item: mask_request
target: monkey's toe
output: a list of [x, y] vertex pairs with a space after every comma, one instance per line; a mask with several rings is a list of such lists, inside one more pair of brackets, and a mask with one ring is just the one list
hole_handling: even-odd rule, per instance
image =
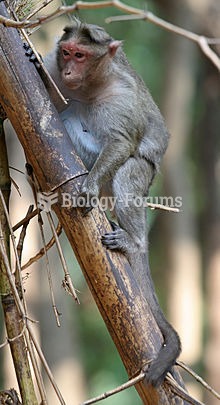
[[101, 239], [102, 243], [109, 249], [114, 250], [123, 250], [123, 245], [122, 240], [123, 242], [124, 231], [119, 227], [115, 224], [117, 228], [117, 229], [112, 232], [104, 234]]

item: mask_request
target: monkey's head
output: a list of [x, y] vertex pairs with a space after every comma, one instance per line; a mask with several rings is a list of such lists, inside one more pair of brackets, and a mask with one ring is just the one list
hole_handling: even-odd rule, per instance
[[64, 33], [58, 43], [57, 56], [57, 61], [61, 76], [62, 82], [69, 88], [73, 90], [77, 89], [90, 83], [102, 73], [104, 68], [106, 73], [110, 70], [111, 62], [122, 43], [122, 41], [115, 40], [108, 35], [104, 29], [96, 25], [86, 24], [77, 21], [74, 25], [68, 26], [64, 29]]

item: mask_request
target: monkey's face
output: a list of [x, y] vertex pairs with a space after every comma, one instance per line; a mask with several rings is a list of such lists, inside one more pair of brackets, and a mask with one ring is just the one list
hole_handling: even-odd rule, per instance
[[74, 41], [62, 41], [59, 43], [58, 56], [58, 64], [61, 74], [61, 79], [64, 84], [69, 88], [73, 90], [78, 89], [82, 85], [84, 81], [93, 55], [91, 49], [89, 50], [87, 46], [81, 44], [77, 44], [77, 42], [73, 40]]
[[61, 39], [58, 45], [57, 56], [58, 67], [60, 71], [62, 83], [71, 90], [75, 90], [81, 88], [85, 89], [91, 87], [95, 82], [98, 87], [99, 79], [103, 76], [103, 72], [108, 72], [111, 64], [111, 61], [122, 41], [109, 40], [103, 44], [90, 43], [83, 41], [78, 38], [74, 37], [67, 39]]

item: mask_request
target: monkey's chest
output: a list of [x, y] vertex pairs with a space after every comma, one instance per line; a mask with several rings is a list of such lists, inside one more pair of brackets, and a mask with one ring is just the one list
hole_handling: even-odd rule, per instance
[[77, 109], [74, 105], [70, 105], [67, 109], [60, 114], [60, 116], [72, 141], [75, 150], [82, 160], [86, 167], [90, 170], [97, 158], [102, 148], [103, 144], [101, 138], [96, 134], [98, 133], [93, 133], [89, 127], [89, 123]]

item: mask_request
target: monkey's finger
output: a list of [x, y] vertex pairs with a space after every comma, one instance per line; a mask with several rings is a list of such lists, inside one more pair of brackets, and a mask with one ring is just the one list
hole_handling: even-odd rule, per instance
[[104, 234], [101, 238], [102, 244], [108, 248], [113, 250], [122, 248], [121, 247], [121, 236], [117, 231], [113, 231], [115, 232], [109, 233]]
[[119, 250], [119, 247], [117, 242], [113, 240], [113, 242], [112, 240], [110, 244], [110, 241], [106, 241], [106, 240], [102, 238], [101, 240], [103, 245], [108, 249], [113, 250]]
[[30, 62], [34, 63], [35, 67], [38, 69], [40, 68], [40, 64], [35, 55], [32, 49], [28, 43], [24, 42], [23, 45], [24, 50], [25, 48], [25, 55], [29, 58]]

